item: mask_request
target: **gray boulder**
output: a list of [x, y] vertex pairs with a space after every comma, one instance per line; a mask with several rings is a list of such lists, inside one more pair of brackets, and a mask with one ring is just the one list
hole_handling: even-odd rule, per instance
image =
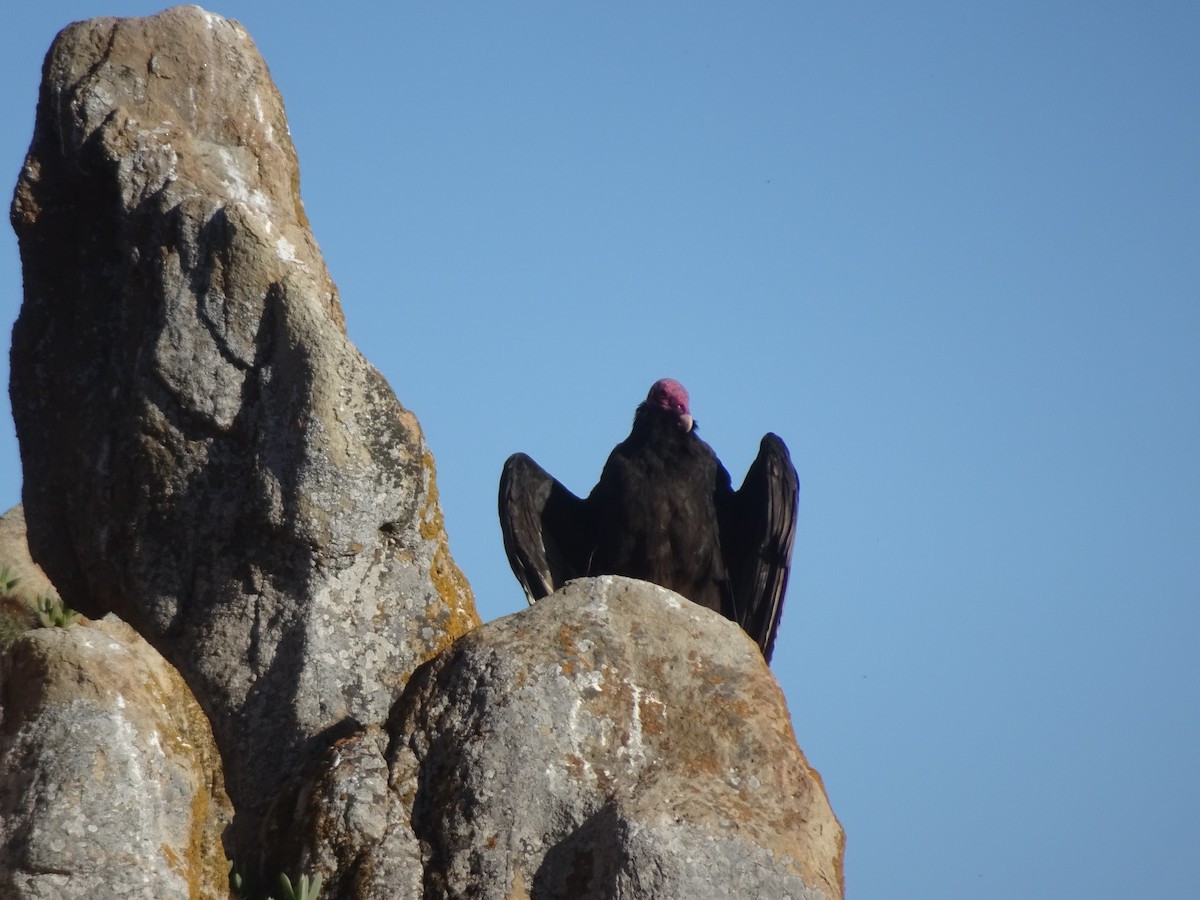
[[103, 620], [64, 628], [38, 628], [24, 634], [0, 660], [0, 825], [0, 895], [6, 898], [118, 896], [161, 899], [227, 898], [227, 869], [220, 838], [233, 813], [222, 786], [220, 760], [206, 718], [178, 673], [133, 630], [112, 616]]
[[784, 698], [755, 644], [733, 623], [653, 584], [609, 576], [576, 581], [529, 609], [477, 629], [418, 671], [395, 710], [386, 735], [373, 728], [347, 738], [278, 803], [264, 845], [275, 844], [277, 867], [323, 871], [334, 896], [375, 900], [399, 896], [503, 898], [842, 898], [842, 832], [819, 779], [796, 744]]
[[299, 171], [280, 96], [243, 27], [195, 7], [178, 7], [144, 19], [95, 19], [70, 26], [57, 37], [46, 59], [33, 139], [10, 212], [24, 267], [25, 300], [13, 332], [11, 394], [25, 477], [23, 493], [31, 550], [69, 605], [95, 617], [112, 610], [138, 630], [180, 670], [212, 721], [239, 817], [257, 818], [284, 777], [329, 742], [331, 728], [382, 721], [414, 669], [478, 623], [469, 586], [450, 557], [438, 502], [433, 461], [416, 420], [346, 337], [339, 299], [309, 228], [299, 193]]

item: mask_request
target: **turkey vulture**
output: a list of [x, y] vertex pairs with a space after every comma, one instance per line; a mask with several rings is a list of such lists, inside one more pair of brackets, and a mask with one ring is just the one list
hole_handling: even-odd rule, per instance
[[636, 412], [630, 436], [612, 450], [597, 484], [586, 499], [579, 499], [524, 453], [516, 453], [505, 462], [499, 487], [499, 515], [507, 557], [531, 604], [575, 577], [608, 574], [629, 576], [660, 584], [738, 623], [758, 644], [768, 663], [781, 613], [795, 529], [798, 480], [786, 446], [778, 436], [767, 433], [739, 491], [733, 491], [728, 472], [697, 433], [686, 390], [676, 380], [657, 380]]

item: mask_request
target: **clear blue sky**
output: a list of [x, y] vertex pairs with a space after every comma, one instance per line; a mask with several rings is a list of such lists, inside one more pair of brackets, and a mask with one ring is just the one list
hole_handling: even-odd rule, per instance
[[[775, 664], [798, 734], [848, 832], [847, 877], [850, 898], [1200, 898], [1200, 20], [1196, 2], [522, 3], [321, 4], [231, 2], [209, 8], [244, 23], [283, 91], [301, 162], [303, 199], [344, 303], [350, 335], [420, 418], [437, 460], [450, 543], [488, 620], [523, 608], [524, 598], [504, 559], [495, 511], [496, 480], [506, 455], [524, 449], [578, 493], [589, 490], [652, 380], [672, 375], [688, 386], [701, 430], [739, 480], [767, 429], [787, 439], [801, 476], [801, 526]], [[10, 191], [31, 133], [41, 59], [56, 31], [73, 18], [153, 13], [155, 4], [113, 2], [15, 4], [0, 37], [0, 182]], [[14, 237], [0, 239], [0, 319], [15, 319], [21, 291]], [[10, 416], [0, 432], [0, 507], [18, 503], [20, 477]]]

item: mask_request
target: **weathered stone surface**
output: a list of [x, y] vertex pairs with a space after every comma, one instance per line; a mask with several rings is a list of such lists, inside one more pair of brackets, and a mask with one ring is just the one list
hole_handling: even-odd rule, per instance
[[37, 626], [39, 619], [34, 610], [38, 597], [57, 594], [39, 566], [31, 560], [27, 545], [25, 520], [22, 507], [17, 505], [0, 517], [0, 576], [6, 581], [0, 593], [0, 654], [27, 629]]
[[223, 789], [218, 755], [207, 721], [180, 675], [133, 630], [113, 616], [84, 626], [34, 629], [20, 638], [0, 661], [0, 878], [0, 897], [60, 897], [227, 898], [227, 869], [219, 838], [232, 813]]
[[26, 535], [26, 525], [22, 506], [17, 505], [0, 516], [0, 567], [8, 569], [10, 576], [19, 579], [13, 591], [14, 596], [30, 602], [40, 596], [58, 593], [41, 568], [32, 559], [29, 553]]
[[281, 100], [258, 53], [241, 26], [191, 6], [142, 19], [97, 19], [71, 26], [58, 36], [46, 60], [33, 141], [11, 207], [24, 267], [25, 301], [13, 333], [11, 393], [25, 476], [24, 499], [31, 549], [68, 604], [94, 617], [113, 610], [143, 634], [181, 671], [212, 720], [239, 818], [258, 815], [285, 776], [327, 743], [322, 733], [344, 721], [381, 722], [414, 668], [478, 622], [469, 588], [450, 557], [437, 499], [433, 462], [415, 419], [346, 338], [338, 296], [311, 235], [298, 192], [298, 167]]
[[[318, 786], [307, 794], [296, 792], [277, 808], [276, 832], [294, 837], [280, 863], [297, 870], [315, 867], [326, 873], [335, 896], [379, 900], [397, 895], [457, 898], [841, 898], [842, 833], [816, 773], [797, 746], [783, 697], [755, 645], [734, 623], [649, 583], [610, 576], [579, 580], [523, 612], [481, 627], [418, 671], [389, 722], [390, 747], [372, 730], [348, 738], [308, 783]], [[390, 769], [391, 794], [380, 810], [383, 761]]]
[[412, 811], [402, 805], [392, 788], [386, 753], [389, 737], [380, 726], [369, 726], [338, 741], [300, 775], [289, 781], [268, 813], [260, 841], [264, 872], [320, 872], [325, 878], [324, 893], [337, 898], [422, 896], [423, 868], [419, 843], [412, 839], [403, 822]]

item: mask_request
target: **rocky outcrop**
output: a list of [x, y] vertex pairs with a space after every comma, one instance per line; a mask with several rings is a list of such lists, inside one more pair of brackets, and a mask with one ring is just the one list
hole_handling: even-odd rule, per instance
[[[5, 896], [224, 896], [222, 849], [255, 874], [324, 874], [323, 900], [396, 897], [691, 898], [742, 896], [840, 899], [842, 831], [794, 738], [783, 697], [753, 642], [734, 624], [658, 587], [617, 577], [578, 581], [523, 612], [483, 627], [446, 544], [431, 456], [416, 421], [346, 338], [338, 296], [303, 216], [297, 164], [279, 96], [242, 27], [190, 6], [145, 19], [97, 19], [65, 29], [47, 57], [33, 141], [12, 202], [27, 291], [13, 337], [11, 394], [22, 456], [29, 547], [68, 605], [103, 621], [21, 634], [0, 662], [0, 892]], [[114, 617], [121, 616], [176, 668], [176, 672]], [[224, 764], [217, 766], [204, 716]]]
[[267, 835], [287, 835], [275, 863], [283, 869], [320, 869], [337, 896], [376, 900], [396, 896], [508, 898], [673, 898], [752, 897], [840, 898], [843, 833], [816, 774], [796, 744], [783, 696], [754, 644], [736, 625], [662, 588], [632, 579], [608, 577], [579, 580], [520, 614], [483, 626], [417, 672], [395, 711], [386, 733], [371, 728], [344, 740], [280, 802]]
[[129, 627], [114, 617], [84, 625], [33, 629], [20, 638], [0, 660], [0, 880], [0, 897], [54, 897], [117, 896], [162, 899], [226, 896], [227, 868], [220, 838], [233, 813], [223, 790], [219, 757], [206, 718], [178, 673]]
[[69, 605], [95, 617], [112, 610], [150, 640], [182, 673], [210, 717], [226, 763], [226, 780], [240, 817], [259, 813], [287, 773], [328, 742], [328, 732], [347, 722], [382, 722], [414, 668], [478, 623], [469, 587], [450, 557], [437, 498], [433, 461], [416, 421], [346, 338], [338, 296], [310, 232], [299, 194], [298, 167], [280, 96], [242, 26], [193, 7], [178, 7], [146, 19], [94, 19], [63, 30], [46, 59], [33, 140], [11, 206], [24, 269], [25, 299], [13, 336], [11, 393], [24, 470], [30, 547]]

